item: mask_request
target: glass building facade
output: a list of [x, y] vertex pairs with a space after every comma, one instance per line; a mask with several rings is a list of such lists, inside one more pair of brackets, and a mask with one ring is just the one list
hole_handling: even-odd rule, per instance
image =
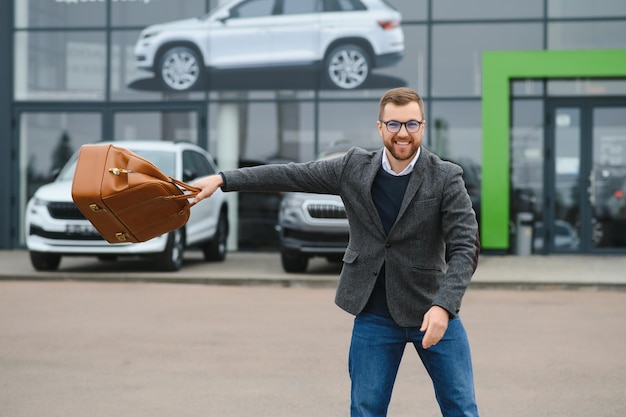
[[[626, 54], [626, 3], [622, 0], [529, 0], [525, 2], [510, 0], [382, 0], [400, 13], [404, 44], [403, 57], [392, 65], [373, 69], [363, 84], [349, 90], [328, 84], [323, 72], [302, 68], [213, 72], [200, 70], [205, 76], [202, 82], [183, 92], [165, 87], [158, 72], [141, 69], [135, 52], [143, 30], [152, 25], [188, 19], [188, 26], [207, 18], [206, 14], [228, 2], [208, 0], [13, 0], [1, 21], [0, 110], [5, 116], [0, 124], [3, 205], [0, 209], [0, 248], [23, 248], [23, 210], [34, 189], [51, 180], [70, 153], [86, 143], [102, 140], [156, 139], [193, 141], [213, 154], [222, 168], [276, 161], [307, 161], [333, 146], [381, 146], [375, 124], [379, 97], [388, 89], [404, 85], [415, 89], [425, 98], [426, 147], [443, 157], [461, 164], [479, 216], [484, 250], [506, 253], [626, 252]], [[498, 69], [498, 51], [509, 55], [568, 53], [568, 59], [546, 63], [537, 58], [533, 71], [506, 73], [506, 85], [489, 89], [484, 57], [493, 52], [492, 67]], [[592, 51], [610, 51], [617, 54], [607, 61], [614, 71], [554, 71], [551, 66], [573, 65]], [[359, 10], [360, 1], [277, 0], [286, 14], [291, 4], [298, 19], [310, 12], [304, 6]], [[261, 52], [254, 50], [255, 41], [264, 31], [247, 32], [245, 59]], [[486, 107], [485, 92], [495, 96], [504, 89], [505, 106]], [[170, 30], [171, 26], [161, 25], [148, 37]], [[506, 130], [491, 129], [496, 122], [506, 122]], [[247, 0], [260, 6], [273, 0]], [[486, 137], [490, 131], [502, 137]]]

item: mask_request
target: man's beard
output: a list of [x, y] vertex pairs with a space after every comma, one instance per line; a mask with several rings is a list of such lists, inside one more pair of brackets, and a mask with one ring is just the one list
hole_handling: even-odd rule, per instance
[[416, 154], [419, 148], [420, 147], [418, 147], [414, 149], [412, 147], [412, 152], [406, 156], [402, 155], [398, 155], [396, 151], [394, 150], [393, 143], [391, 144], [385, 144], [386, 149], [387, 149], [394, 158], [399, 161], [403, 161], [410, 160], [415, 157]]

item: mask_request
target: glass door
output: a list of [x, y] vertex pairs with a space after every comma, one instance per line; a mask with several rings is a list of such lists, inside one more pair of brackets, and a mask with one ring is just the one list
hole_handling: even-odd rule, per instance
[[545, 188], [548, 196], [545, 200], [544, 215], [545, 220], [543, 228], [536, 230], [536, 239], [543, 240], [543, 253], [593, 252], [610, 253], [626, 252], [626, 103], [597, 99], [552, 100], [548, 105], [549, 130], [546, 143], [545, 174]]
[[545, 170], [547, 183], [545, 187], [547, 194], [545, 199], [546, 209], [544, 227], [536, 232], [543, 234], [544, 252], [575, 252], [581, 250], [581, 239], [585, 232], [581, 220], [581, 215], [584, 210], [585, 203], [580, 191], [584, 186], [585, 175], [584, 170], [585, 164], [583, 160], [583, 122], [581, 107], [563, 105], [552, 108], [552, 120], [553, 131], [547, 142], [546, 162], [547, 166]]
[[594, 249], [605, 250], [626, 250], [626, 104], [614, 107], [596, 106], [591, 109], [593, 123], [591, 136], [593, 141], [592, 160], [588, 193], [592, 208], [592, 217], [593, 233], [591, 241]]

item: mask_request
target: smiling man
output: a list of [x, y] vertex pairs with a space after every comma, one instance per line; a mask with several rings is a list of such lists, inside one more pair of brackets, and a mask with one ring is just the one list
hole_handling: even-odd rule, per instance
[[425, 127], [422, 98], [408, 87], [388, 90], [380, 100], [377, 125], [384, 147], [376, 151], [367, 151], [355, 147], [339, 158], [295, 164], [268, 165], [222, 172], [193, 184], [203, 189], [195, 199], [202, 200], [220, 188], [224, 191], [293, 191], [339, 195], [343, 200], [350, 226], [350, 239], [345, 253], [335, 300], [338, 306], [355, 316], [349, 355], [349, 369], [351, 380], [351, 417], [381, 417], [386, 415], [400, 362], [406, 345], [412, 343], [433, 382], [436, 398], [444, 417], [477, 416], [470, 348], [459, 314], [462, 299], [477, 265], [479, 247], [477, 222], [462, 176], [462, 168], [444, 161], [421, 146]]

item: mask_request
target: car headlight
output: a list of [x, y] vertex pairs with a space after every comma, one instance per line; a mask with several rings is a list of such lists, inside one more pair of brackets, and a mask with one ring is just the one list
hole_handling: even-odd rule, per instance
[[47, 206], [48, 202], [48, 201], [45, 200], [37, 197], [34, 197], [32, 200], [32, 205], [36, 207], [43, 207]]
[[302, 210], [304, 199], [297, 197], [286, 197], [281, 202], [281, 207], [280, 214], [284, 217], [282, 218], [286, 219], [292, 218], [302, 212]]

